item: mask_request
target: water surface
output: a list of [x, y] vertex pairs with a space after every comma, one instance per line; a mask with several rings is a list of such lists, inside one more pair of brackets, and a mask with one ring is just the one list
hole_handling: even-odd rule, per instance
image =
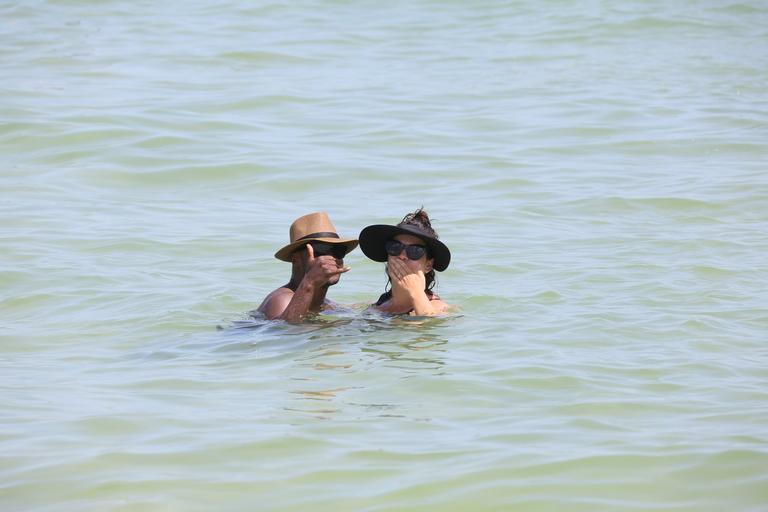
[[[0, 6], [0, 158], [0, 411], [0, 510], [54, 511], [301, 510], [759, 511], [768, 504], [768, 292], [768, 175], [768, 108], [768, 8], [760, 2], [455, 2], [191, 2], [176, 4], [38, 0]], [[451, 267], [438, 277], [438, 293], [461, 311], [447, 318], [414, 321], [367, 316], [362, 309], [385, 288], [384, 268], [356, 251], [346, 259], [352, 269], [328, 295], [352, 309], [296, 326], [248, 320], [247, 312], [288, 279], [289, 267], [271, 256], [286, 242], [289, 222], [308, 211], [327, 210], [342, 236], [354, 236], [367, 224], [394, 222], [423, 204], [453, 255]]]

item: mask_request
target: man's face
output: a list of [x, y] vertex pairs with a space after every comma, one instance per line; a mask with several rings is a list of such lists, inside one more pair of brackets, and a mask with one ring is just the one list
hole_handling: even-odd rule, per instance
[[346, 253], [346, 247], [340, 244], [335, 244], [317, 241], [314, 241], [309, 243], [313, 248], [313, 253], [315, 257], [328, 255], [342, 261]]
[[[305, 275], [309, 272], [313, 265], [320, 265], [328, 263], [339, 269], [343, 267], [343, 260], [345, 253], [345, 247], [339, 244], [330, 244], [322, 242], [311, 242], [314, 254], [311, 262], [310, 260], [309, 251], [306, 247], [303, 251], [298, 251], [301, 255], [302, 267]], [[328, 279], [328, 286], [337, 284], [340, 279], [340, 274], [333, 274]]]

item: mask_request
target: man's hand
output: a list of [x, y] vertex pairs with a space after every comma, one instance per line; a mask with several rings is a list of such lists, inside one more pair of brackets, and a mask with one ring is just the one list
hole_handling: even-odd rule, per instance
[[319, 287], [329, 283], [334, 276], [337, 276], [350, 270], [350, 268], [345, 266], [340, 266], [334, 256], [326, 255], [315, 257], [313, 248], [311, 244], [306, 244], [307, 256], [307, 271], [305, 278], [314, 285]]

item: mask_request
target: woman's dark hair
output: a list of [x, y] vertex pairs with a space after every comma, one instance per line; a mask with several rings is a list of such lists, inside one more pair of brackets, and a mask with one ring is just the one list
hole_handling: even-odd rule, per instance
[[[409, 225], [414, 226], [427, 233], [435, 238], [439, 238], [436, 232], [432, 226], [427, 212], [422, 207], [412, 213], [408, 213], [397, 226]], [[436, 283], [435, 269], [431, 269], [425, 276], [425, 292], [430, 299], [435, 295], [432, 291]], [[380, 296], [375, 305], [378, 306], [390, 299], [392, 295], [391, 288], [391, 280], [388, 275], [387, 285], [385, 285], [385, 292]], [[428, 247], [426, 254], [428, 259], [432, 257]]]

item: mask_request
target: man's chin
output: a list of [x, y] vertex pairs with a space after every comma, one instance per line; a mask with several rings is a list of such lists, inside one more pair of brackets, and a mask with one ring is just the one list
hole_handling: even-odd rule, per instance
[[340, 279], [340, 276], [336, 275], [336, 276], [331, 277], [328, 282], [329, 287], [338, 283]]

